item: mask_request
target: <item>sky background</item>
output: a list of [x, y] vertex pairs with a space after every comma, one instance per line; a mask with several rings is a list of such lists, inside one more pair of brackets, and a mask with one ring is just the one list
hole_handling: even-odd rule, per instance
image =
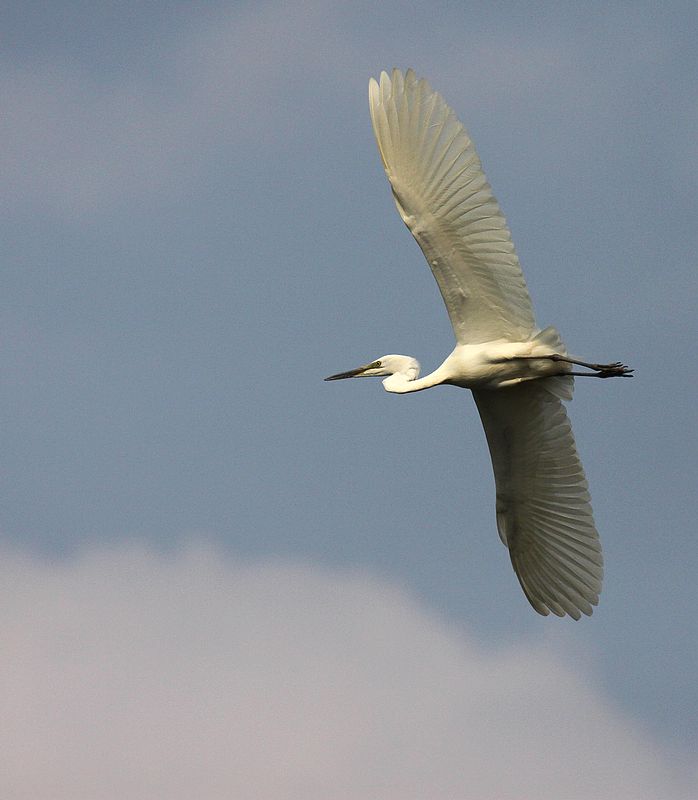
[[[0, 298], [0, 405], [3, 415], [0, 581], [1, 680], [0, 787], [3, 798], [261, 798], [265, 800], [570, 799], [687, 800], [698, 792], [698, 631], [695, 612], [696, 373], [698, 64], [696, 3], [290, 3], [39, 2], [3, 3], [0, 28], [2, 291]], [[453, 349], [452, 333], [434, 281], [394, 208], [372, 135], [367, 104], [367, 78], [393, 66], [412, 67], [444, 95], [471, 133], [516, 243], [540, 325], [557, 325], [571, 351], [592, 360], [623, 361], [638, 370], [634, 381], [578, 382], [570, 413], [588, 477], [607, 564], [600, 608], [579, 623], [535, 615], [521, 592], [495, 528], [493, 476], [471, 394], [448, 386], [405, 398], [385, 394], [377, 380], [327, 384], [321, 378], [391, 352], [414, 355], [430, 371]]]

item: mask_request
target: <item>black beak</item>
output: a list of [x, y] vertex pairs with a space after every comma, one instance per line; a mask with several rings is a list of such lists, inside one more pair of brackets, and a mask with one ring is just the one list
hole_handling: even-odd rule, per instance
[[358, 368], [345, 372], [333, 375], [328, 377], [323, 380], [327, 381], [331, 381], [349, 378], [356, 377], [367, 369], [366, 365]]

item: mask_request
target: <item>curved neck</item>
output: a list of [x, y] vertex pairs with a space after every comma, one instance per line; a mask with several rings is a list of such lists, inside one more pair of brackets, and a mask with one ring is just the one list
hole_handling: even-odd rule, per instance
[[430, 387], [442, 384], [446, 378], [440, 368], [421, 378], [413, 379], [406, 373], [394, 373], [383, 380], [383, 385], [385, 390], [392, 393], [409, 393], [421, 391]]

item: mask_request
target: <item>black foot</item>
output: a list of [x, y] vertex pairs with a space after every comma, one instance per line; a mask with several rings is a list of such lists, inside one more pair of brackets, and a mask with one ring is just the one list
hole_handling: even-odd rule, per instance
[[633, 377], [634, 370], [629, 368], [620, 362], [616, 362], [612, 364], [600, 365], [594, 365], [594, 369], [597, 377], [601, 378], [620, 377]]

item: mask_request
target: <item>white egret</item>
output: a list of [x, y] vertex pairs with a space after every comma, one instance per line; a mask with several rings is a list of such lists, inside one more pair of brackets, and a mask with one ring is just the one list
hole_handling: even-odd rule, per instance
[[[601, 548], [593, 518], [588, 487], [562, 400], [571, 400], [574, 376], [629, 377], [633, 371], [619, 363], [594, 364], [570, 358], [555, 328], [537, 328], [531, 302], [505, 219], [491, 191], [470, 137], [442, 97], [410, 69], [405, 75], [397, 70], [369, 82], [369, 101], [373, 130], [398, 211], [422, 250], [438, 284], [455, 333], [456, 348], [434, 372], [419, 379], [420, 364], [412, 357], [387, 354], [359, 368], [325, 378], [329, 380], [384, 375], [383, 386], [390, 393], [410, 393], [445, 383], [471, 389], [484, 427], [495, 475], [497, 527], [525, 595], [538, 613], [579, 618], [582, 613], [590, 615], [601, 590], [603, 567]], [[574, 372], [573, 364], [591, 371]]]

